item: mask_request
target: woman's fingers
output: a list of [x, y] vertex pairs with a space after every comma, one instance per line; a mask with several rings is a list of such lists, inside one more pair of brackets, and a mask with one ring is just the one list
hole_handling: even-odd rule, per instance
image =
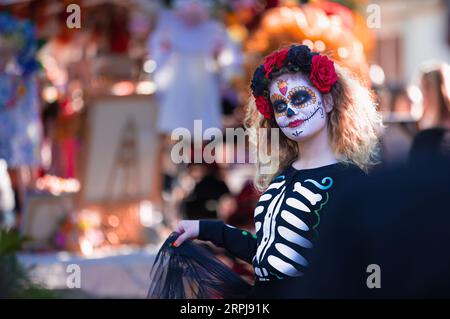
[[191, 234], [187, 232], [183, 232], [175, 241], [173, 244], [173, 246], [177, 247], [181, 245], [183, 242], [189, 238], [190, 238]]
[[183, 243], [186, 239], [193, 238], [197, 238], [199, 234], [199, 221], [197, 220], [182, 220], [177, 226], [175, 230], [175, 232], [176, 232], [180, 234], [178, 238], [174, 241], [173, 246], [177, 247]]

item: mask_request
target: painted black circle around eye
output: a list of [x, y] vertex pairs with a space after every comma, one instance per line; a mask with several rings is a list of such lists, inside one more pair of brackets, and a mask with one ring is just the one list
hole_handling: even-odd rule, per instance
[[304, 91], [297, 91], [296, 94], [295, 92], [291, 98], [291, 103], [296, 106], [298, 106], [307, 102], [310, 100], [311, 100], [311, 96], [308, 92]]
[[277, 113], [281, 113], [286, 111], [287, 107], [287, 104], [283, 101], [277, 101], [273, 103], [273, 107], [275, 112]]

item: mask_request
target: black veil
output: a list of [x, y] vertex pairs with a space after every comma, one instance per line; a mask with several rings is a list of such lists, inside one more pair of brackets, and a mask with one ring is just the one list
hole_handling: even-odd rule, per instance
[[249, 296], [252, 286], [243, 279], [236, 273], [219, 260], [208, 250], [195, 242], [188, 240], [178, 247], [173, 247], [172, 244], [180, 234], [173, 232], [167, 239], [162, 246], [157, 255], [150, 274], [150, 287], [148, 293], [147, 298], [152, 299], [240, 299]]

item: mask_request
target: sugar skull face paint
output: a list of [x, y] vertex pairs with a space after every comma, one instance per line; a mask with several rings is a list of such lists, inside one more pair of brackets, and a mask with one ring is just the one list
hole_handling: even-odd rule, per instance
[[327, 112], [331, 111], [332, 106], [328, 101], [324, 101], [322, 94], [309, 82], [309, 79], [301, 74], [291, 74], [287, 73], [279, 76], [273, 80], [269, 87], [270, 93], [270, 98], [274, 111], [275, 118], [278, 125], [284, 134], [289, 138], [295, 140], [301, 140], [315, 134], [326, 126]]

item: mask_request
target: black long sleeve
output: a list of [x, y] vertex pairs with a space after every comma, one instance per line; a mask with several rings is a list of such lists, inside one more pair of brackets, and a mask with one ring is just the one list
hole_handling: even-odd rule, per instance
[[256, 236], [248, 232], [225, 224], [224, 222], [215, 220], [200, 220], [199, 234], [198, 239], [205, 241], [210, 241], [215, 245], [226, 249], [230, 253], [236, 257], [241, 259], [252, 264], [252, 260], [256, 253], [257, 245], [257, 241]]

